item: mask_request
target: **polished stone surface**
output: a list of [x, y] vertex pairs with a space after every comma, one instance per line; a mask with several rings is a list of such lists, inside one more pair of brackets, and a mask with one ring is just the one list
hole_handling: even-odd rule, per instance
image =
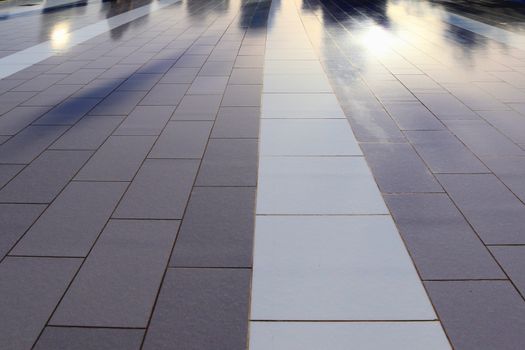
[[0, 301], [0, 347], [8, 349], [157, 349], [179, 347], [186, 349], [456, 349], [518, 349], [523, 342], [525, 211], [525, 6], [519, 2], [484, 1], [334, 0], [89, 0], [0, 0]]

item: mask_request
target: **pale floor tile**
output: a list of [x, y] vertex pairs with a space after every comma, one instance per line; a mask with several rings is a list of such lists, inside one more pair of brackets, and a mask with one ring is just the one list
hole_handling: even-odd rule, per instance
[[436, 316], [403, 243], [390, 216], [257, 216], [256, 223], [254, 251], [254, 270], [252, 286], [252, 320], [435, 320]]
[[345, 155], [349, 156], [354, 155], [363, 155], [355, 139], [347, 120], [341, 119], [266, 119], [261, 121], [260, 152], [261, 156], [281, 155], [304, 156], [312, 155], [315, 156]]
[[331, 94], [263, 94], [262, 99], [262, 109], [261, 118], [346, 118], [341, 108], [335, 95]]
[[387, 214], [388, 212], [375, 182], [363, 157], [261, 157], [259, 167], [259, 183], [257, 203], [257, 214]]
[[299, 75], [308, 74], [312, 75], [321, 74], [325, 74], [319, 61], [301, 60], [270, 60], [265, 62], [264, 69], [264, 75]]
[[264, 77], [263, 93], [328, 93], [332, 92], [331, 86], [325, 76], [321, 75], [268, 75]]
[[328, 322], [324, 323], [292, 322], [250, 322], [250, 350], [317, 350], [321, 349], [340, 350], [354, 349], [359, 350], [384, 350], [388, 349], [395, 350], [450, 350], [451, 348], [441, 327], [438, 322], [398, 322], [394, 323], [382, 322], [365, 323], [361, 322], [344, 323]]

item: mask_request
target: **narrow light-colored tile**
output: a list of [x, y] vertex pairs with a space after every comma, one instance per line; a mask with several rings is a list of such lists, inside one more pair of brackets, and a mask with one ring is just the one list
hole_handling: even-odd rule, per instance
[[261, 121], [260, 152], [262, 156], [284, 155], [301, 156], [312, 156], [363, 155], [353, 135], [347, 120], [341, 119], [266, 119]]
[[256, 223], [251, 319], [256, 320], [434, 320], [436, 316], [391, 217], [377, 216], [257, 216]]
[[450, 350], [451, 348], [441, 327], [439, 322], [375, 322], [371, 323], [359, 322], [346, 323], [326, 322], [322, 323], [302, 322], [251, 322], [250, 329], [250, 350], [317, 350], [321, 349], [340, 350], [356, 349], [367, 350], [401, 349], [406, 350]]
[[263, 94], [262, 99], [262, 118], [346, 118], [334, 94]]
[[384, 214], [388, 213], [382, 198], [364, 159], [360, 157], [264, 157], [260, 159], [257, 207], [257, 214]]

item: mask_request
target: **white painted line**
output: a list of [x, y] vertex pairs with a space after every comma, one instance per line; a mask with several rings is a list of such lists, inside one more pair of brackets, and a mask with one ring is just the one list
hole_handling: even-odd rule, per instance
[[[0, 59], [0, 79], [4, 78], [8, 76], [33, 65], [57, 54], [65, 52], [72, 47], [129, 22], [153, 12], [173, 4], [182, 0], [158, 0], [149, 4], [118, 15], [105, 20], [102, 20], [74, 31], [60, 33], [60, 38], [53, 40], [46, 41]], [[57, 45], [56, 40], [61, 40], [60, 45]]]
[[[450, 350], [450, 346], [431, 304], [343, 112], [307, 37], [293, 0], [282, 0], [271, 4], [266, 51], [261, 112], [260, 150], [252, 288], [250, 350], [273, 349], [277, 350], [364, 349]], [[291, 48], [284, 45], [286, 41], [295, 44]]]

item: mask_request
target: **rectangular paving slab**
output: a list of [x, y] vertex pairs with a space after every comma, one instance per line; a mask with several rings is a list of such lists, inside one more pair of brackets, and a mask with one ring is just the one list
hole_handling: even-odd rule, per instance
[[149, 220], [114, 220], [109, 222], [51, 319], [50, 324], [55, 325], [102, 327], [146, 327], [169, 257], [170, 252], [178, 230], [178, 221]]
[[138, 329], [116, 329], [94, 328], [53, 327], [48, 326], [44, 330], [35, 346], [35, 350], [77, 349], [81, 348], [85, 350], [139, 350], [144, 334], [144, 330]]

